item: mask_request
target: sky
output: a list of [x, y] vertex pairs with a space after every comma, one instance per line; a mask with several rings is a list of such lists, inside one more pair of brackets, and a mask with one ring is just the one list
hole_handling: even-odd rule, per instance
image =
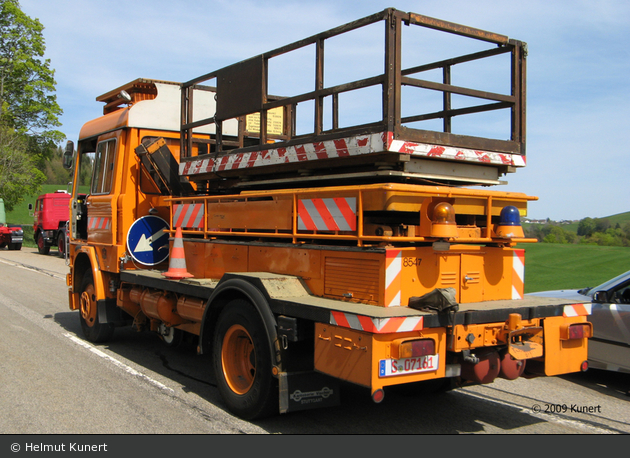
[[[630, 211], [630, 148], [626, 142], [630, 133], [630, 3], [626, 0], [429, 0], [317, 0], [279, 0], [272, 2], [264, 0], [20, 0], [22, 11], [43, 23], [47, 58], [55, 72], [57, 100], [63, 110], [61, 131], [75, 143], [83, 123], [102, 114], [102, 104], [95, 101], [96, 97], [140, 77], [182, 82], [391, 7], [502, 34], [527, 43], [527, 167], [503, 177], [509, 183], [494, 190], [522, 192], [540, 199], [529, 203], [528, 217], [533, 219], [576, 220], [586, 217], [599, 218]], [[344, 49], [348, 54], [364, 52], [364, 42], [346, 43]]]

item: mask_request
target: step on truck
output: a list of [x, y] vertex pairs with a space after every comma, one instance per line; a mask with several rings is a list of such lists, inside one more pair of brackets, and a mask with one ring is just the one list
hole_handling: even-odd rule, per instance
[[[69, 141], [64, 158], [65, 167], [74, 167], [67, 283], [70, 309], [77, 310], [86, 340], [100, 343], [113, 337], [116, 327], [130, 326], [139, 331], [152, 331], [171, 347], [190, 337], [201, 354], [211, 354], [219, 391], [227, 409], [244, 419], [340, 404], [341, 382], [366, 387], [374, 402], [382, 402], [388, 390], [400, 385], [420, 392], [430, 383], [448, 388], [522, 377], [549, 376], [587, 370], [588, 304], [524, 296], [524, 245], [536, 241], [525, 237], [520, 222], [534, 196], [488, 188], [525, 166], [525, 43], [497, 34], [394, 9], [386, 10], [182, 83], [140, 78], [95, 99], [104, 104], [104, 114], [81, 127], [77, 148]], [[344, 48], [358, 39], [367, 44], [354, 64]]]

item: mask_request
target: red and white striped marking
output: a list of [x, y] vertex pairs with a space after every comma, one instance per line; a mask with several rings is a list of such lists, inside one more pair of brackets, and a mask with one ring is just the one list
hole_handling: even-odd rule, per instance
[[177, 204], [173, 205], [173, 227], [190, 228], [203, 228], [203, 218], [205, 213], [204, 204], [202, 203], [196, 203], [192, 204]]
[[357, 156], [379, 152], [392, 152], [424, 157], [496, 165], [508, 165], [523, 168], [526, 164], [525, 157], [520, 155], [442, 146], [424, 143], [395, 140], [392, 131], [374, 134], [362, 135], [334, 140], [250, 152], [230, 153], [218, 158], [206, 158], [193, 160], [180, 163], [179, 168], [180, 175], [185, 176], [199, 175], [217, 172], [291, 163], [296, 163], [335, 158]]
[[99, 229], [102, 230], [107, 230], [111, 229], [111, 218], [107, 217], [88, 217], [88, 229], [91, 230]]
[[371, 134], [347, 138], [272, 149], [262, 151], [231, 153], [217, 159], [207, 158], [180, 163], [179, 171], [181, 176], [189, 176], [231, 170], [235, 170], [288, 163], [296, 163], [335, 158], [354, 156], [382, 151], [383, 141], [381, 134]]
[[398, 140], [394, 140], [392, 132], [387, 132], [387, 151], [408, 154], [416, 156], [431, 157], [450, 160], [491, 164], [496, 165], [508, 165], [518, 167], [522, 167], [526, 166], [526, 160], [524, 156], [505, 153], [490, 152], [481, 150], [475, 150], [428, 144]]
[[385, 306], [389, 307], [401, 305], [402, 273], [402, 250], [386, 250], [386, 257], [385, 288]]
[[380, 334], [419, 331], [423, 330], [423, 316], [408, 317], [376, 318], [335, 311], [331, 311], [330, 324], [361, 331]]
[[356, 207], [356, 198], [352, 197], [341, 197], [337, 198], [328, 198], [302, 199], [298, 200], [298, 230], [304, 230], [335, 231], [355, 231], [357, 226]]
[[515, 249], [513, 253], [513, 264], [512, 287], [512, 299], [518, 300], [523, 299], [524, 295], [524, 270], [525, 254], [525, 250], [521, 249]]
[[591, 315], [592, 309], [592, 303], [586, 303], [584, 304], [576, 304], [568, 305], [564, 306], [563, 317], [572, 317], [587, 316]]

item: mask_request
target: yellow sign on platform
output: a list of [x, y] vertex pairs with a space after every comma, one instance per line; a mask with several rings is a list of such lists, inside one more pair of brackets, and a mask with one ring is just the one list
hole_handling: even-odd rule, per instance
[[[284, 107], [278, 107], [267, 111], [267, 135], [283, 135], [284, 117]], [[252, 133], [260, 133], [260, 114], [258, 113], [246, 115], [246, 131]]]

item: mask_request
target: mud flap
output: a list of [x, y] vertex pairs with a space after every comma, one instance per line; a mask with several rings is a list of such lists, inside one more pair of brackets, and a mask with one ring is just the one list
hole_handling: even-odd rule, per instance
[[108, 298], [108, 299], [97, 301], [98, 320], [101, 324], [110, 323], [116, 326], [122, 326], [130, 323], [132, 320], [131, 316], [126, 313], [116, 305], [116, 299], [112, 299]]
[[302, 372], [288, 373], [284, 372], [279, 374], [279, 392], [280, 413], [284, 413], [319, 408], [336, 406], [340, 405], [340, 389], [338, 380], [320, 373], [314, 372]]

